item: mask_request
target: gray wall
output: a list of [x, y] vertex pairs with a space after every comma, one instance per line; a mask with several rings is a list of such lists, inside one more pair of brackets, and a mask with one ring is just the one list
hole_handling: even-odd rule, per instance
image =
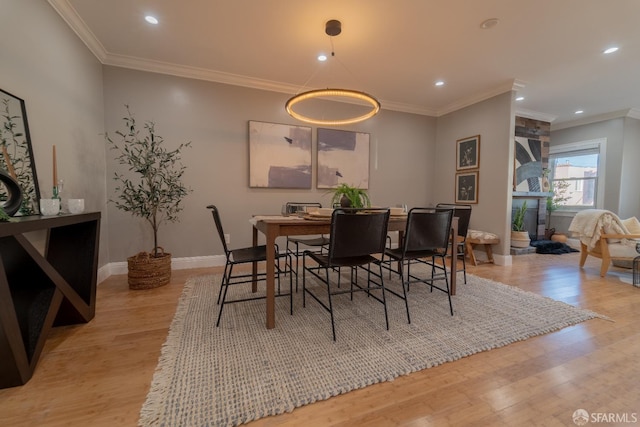
[[627, 218], [633, 216], [640, 218], [640, 192], [638, 188], [640, 181], [640, 120], [631, 118], [624, 118], [624, 138], [622, 166], [620, 185], [620, 203], [619, 212], [622, 218]]
[[[638, 159], [640, 159], [640, 120], [627, 117], [620, 117], [589, 124], [553, 131], [552, 129], [550, 142], [551, 146], [603, 138], [607, 139], [606, 152], [604, 201], [603, 208], [615, 212], [622, 218], [627, 218], [633, 216], [640, 217], [640, 194], [637, 190], [637, 184], [640, 180], [640, 168], [638, 168]], [[573, 213], [568, 213], [561, 211], [554, 211], [552, 215], [552, 225], [558, 232], [566, 232], [573, 218]]]
[[[159, 243], [176, 258], [222, 254], [222, 249], [214, 232], [211, 214], [205, 207], [213, 203], [219, 206], [226, 232], [231, 234], [232, 248], [251, 244], [251, 228], [248, 222], [252, 214], [278, 214], [282, 204], [288, 201], [320, 201], [325, 205], [329, 205], [330, 195], [324, 190], [315, 189], [315, 170], [312, 190], [253, 189], [248, 187], [248, 120], [300, 125], [285, 113], [284, 104], [288, 96], [284, 94], [112, 67], [104, 67], [105, 117], [105, 130], [111, 132], [121, 128], [126, 104], [130, 106], [138, 121], [152, 120], [156, 125], [156, 131], [163, 136], [168, 148], [191, 140], [192, 148], [186, 150], [183, 160], [187, 168], [184, 182], [194, 190], [186, 199], [180, 223], [169, 224], [160, 229]], [[370, 179], [369, 193], [373, 204], [383, 206], [405, 203], [411, 206], [424, 205], [431, 201], [434, 178], [436, 118], [384, 110], [379, 115], [365, 122], [340, 129], [368, 132], [371, 136]], [[146, 224], [109, 204], [110, 262], [116, 262], [140, 251], [152, 249], [151, 230]], [[108, 152], [108, 175], [112, 176], [117, 167]], [[115, 183], [108, 179], [108, 193], [112, 198]], [[316, 143], [316, 127], [312, 125], [314, 148]], [[342, 103], [338, 108], [349, 108]]]
[[[510, 249], [511, 195], [512, 189], [515, 119], [513, 111], [513, 92], [508, 92], [438, 118], [437, 129], [437, 143], [435, 172], [438, 177], [433, 186], [434, 198], [437, 202], [453, 202], [456, 166], [456, 140], [480, 134], [480, 157], [478, 205], [473, 205], [470, 228], [491, 232], [500, 235], [501, 243], [494, 250], [498, 256], [509, 257]], [[510, 263], [510, 258], [496, 259], [498, 263]]]
[[108, 227], [104, 210], [106, 196], [105, 177], [105, 153], [102, 139], [99, 135], [103, 130], [102, 66], [48, 3], [44, 1], [2, 0], [0, 4], [0, 87], [5, 90], [25, 100], [40, 191], [43, 196], [51, 197], [53, 184], [52, 171], [52, 146], [56, 144], [57, 154], [58, 176], [64, 180], [63, 198], [85, 198], [86, 210], [103, 212], [99, 263], [103, 266], [108, 260], [107, 238], [106, 231]]

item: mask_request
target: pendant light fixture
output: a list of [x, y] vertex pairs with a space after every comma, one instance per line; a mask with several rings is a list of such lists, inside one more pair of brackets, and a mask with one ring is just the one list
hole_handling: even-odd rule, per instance
[[[364, 92], [350, 89], [330, 88], [325, 89], [318, 89], [302, 92], [290, 98], [285, 105], [285, 109], [289, 115], [298, 120], [308, 123], [321, 125], [334, 126], [344, 125], [356, 123], [366, 120], [376, 115], [379, 111], [381, 107], [380, 102], [374, 97]], [[308, 100], [319, 99], [356, 103], [360, 105], [365, 104], [369, 110], [365, 114], [337, 119], [325, 119], [303, 114], [294, 110], [294, 106]], [[325, 25], [325, 31], [328, 36], [333, 37], [341, 34], [341, 22], [337, 20], [328, 20]], [[331, 57], [335, 57], [335, 52], [332, 51]]]

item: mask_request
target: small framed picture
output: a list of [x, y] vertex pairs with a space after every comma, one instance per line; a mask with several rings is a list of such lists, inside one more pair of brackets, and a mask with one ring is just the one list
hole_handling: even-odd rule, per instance
[[479, 172], [477, 171], [470, 172], [456, 173], [455, 182], [455, 203], [459, 203], [474, 204], [478, 203], [479, 177]]
[[480, 135], [476, 135], [471, 137], [461, 139], [456, 141], [456, 170], [466, 170], [479, 168], [480, 154]]

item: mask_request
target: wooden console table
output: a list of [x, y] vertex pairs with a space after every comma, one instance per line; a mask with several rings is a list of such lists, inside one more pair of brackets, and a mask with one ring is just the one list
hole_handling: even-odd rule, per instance
[[[0, 389], [24, 384], [31, 378], [50, 330], [54, 326], [88, 322], [94, 317], [95, 311], [100, 220], [100, 212], [74, 215], [14, 217], [11, 222], [0, 222]], [[44, 254], [40, 253], [24, 235], [32, 232], [47, 233]]]

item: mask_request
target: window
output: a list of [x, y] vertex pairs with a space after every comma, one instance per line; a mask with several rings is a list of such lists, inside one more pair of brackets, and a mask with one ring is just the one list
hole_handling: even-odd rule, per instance
[[594, 208], [602, 206], [602, 194], [604, 186], [604, 165], [606, 138], [578, 143], [554, 146], [550, 148], [549, 165], [549, 177], [551, 188], [554, 193], [553, 202], [559, 208], [569, 209], [576, 208]]

